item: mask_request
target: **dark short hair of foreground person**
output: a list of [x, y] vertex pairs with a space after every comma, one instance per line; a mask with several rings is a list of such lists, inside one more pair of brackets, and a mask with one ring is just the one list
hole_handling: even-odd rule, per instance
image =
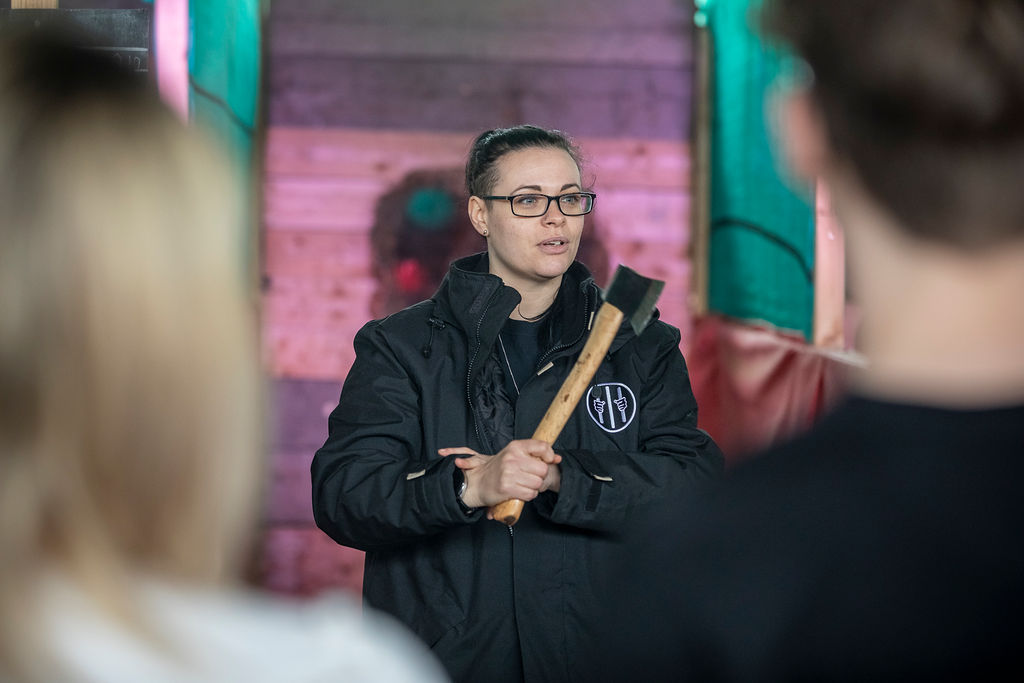
[[1024, 320], [1024, 191], [1024, 1], [768, 0], [763, 19], [768, 30], [790, 43], [807, 64], [807, 81], [781, 95], [778, 112], [784, 149], [794, 173], [825, 182], [846, 232], [852, 289], [864, 313], [859, 344], [869, 361], [845, 402], [808, 433], [732, 470], [721, 489], [702, 504], [663, 509], [637, 533], [609, 600], [606, 629], [595, 655], [598, 680], [870, 680], [1019, 678], [1024, 657], [1024, 545], [1020, 537], [1024, 521]]

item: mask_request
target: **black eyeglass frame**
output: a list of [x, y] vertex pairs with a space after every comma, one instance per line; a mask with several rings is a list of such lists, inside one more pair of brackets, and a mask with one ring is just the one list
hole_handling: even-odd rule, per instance
[[[561, 213], [568, 217], [576, 217], [589, 214], [593, 210], [596, 200], [596, 193], [590, 192], [578, 191], [576, 192], [569, 192], [554, 196], [533, 192], [514, 195], [498, 196], [480, 196], [480, 199], [489, 200], [508, 200], [513, 215], [520, 217], [539, 217], [545, 215], [548, 211], [550, 207], [550, 203], [555, 200], [560, 200], [562, 197], [574, 195], [585, 195], [591, 197], [590, 206], [587, 211], [577, 214], [567, 214], [562, 207], [560, 201], [556, 201], [556, 205]], [[539, 197], [543, 197], [547, 199], [547, 203], [542, 212], [527, 216], [516, 213], [514, 206], [514, 199], [524, 196]]]

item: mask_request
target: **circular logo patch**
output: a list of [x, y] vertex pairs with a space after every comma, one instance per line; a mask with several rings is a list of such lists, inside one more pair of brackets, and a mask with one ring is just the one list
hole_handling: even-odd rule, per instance
[[631, 423], [636, 414], [636, 401], [633, 393], [628, 386], [621, 383], [604, 383], [591, 386], [586, 395], [587, 408], [589, 415], [598, 426], [607, 432], [612, 433], [622, 431]]

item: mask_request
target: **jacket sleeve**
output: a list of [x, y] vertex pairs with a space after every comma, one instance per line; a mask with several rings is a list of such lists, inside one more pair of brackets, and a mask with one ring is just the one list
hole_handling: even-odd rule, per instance
[[379, 322], [370, 322], [355, 337], [356, 360], [345, 381], [338, 405], [329, 416], [327, 441], [314, 455], [311, 468], [313, 512], [317, 525], [338, 543], [364, 550], [401, 545], [477, 519], [483, 512], [465, 513], [457, 500], [453, 484], [454, 460], [423, 452], [419, 389], [388, 344]]
[[[636, 358], [643, 381], [638, 398], [639, 449], [635, 451], [610, 450], [602, 451], [555, 448], [562, 455], [560, 492], [538, 496], [538, 513], [557, 523], [596, 530], [616, 530], [641, 506], [694, 495], [720, 477], [724, 468], [724, 456], [709, 435], [697, 427], [697, 404], [691, 388], [684, 358], [679, 350], [680, 334], [673, 326], [657, 325], [647, 331], [653, 338], [634, 340]], [[619, 353], [629, 352], [625, 346]]]

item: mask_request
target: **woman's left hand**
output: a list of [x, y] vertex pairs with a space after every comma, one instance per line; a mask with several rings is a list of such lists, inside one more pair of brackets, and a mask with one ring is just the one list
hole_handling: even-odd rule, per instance
[[464, 504], [470, 507], [489, 507], [509, 499], [517, 498], [525, 501], [532, 500], [538, 493], [548, 490], [558, 491], [560, 484], [560, 473], [558, 465], [562, 457], [555, 453], [547, 442], [532, 440], [513, 440], [495, 456], [481, 454], [468, 447], [455, 447], [439, 449], [438, 453], [443, 456], [453, 455], [470, 456], [457, 458], [454, 463], [465, 473], [467, 486], [463, 499]]

